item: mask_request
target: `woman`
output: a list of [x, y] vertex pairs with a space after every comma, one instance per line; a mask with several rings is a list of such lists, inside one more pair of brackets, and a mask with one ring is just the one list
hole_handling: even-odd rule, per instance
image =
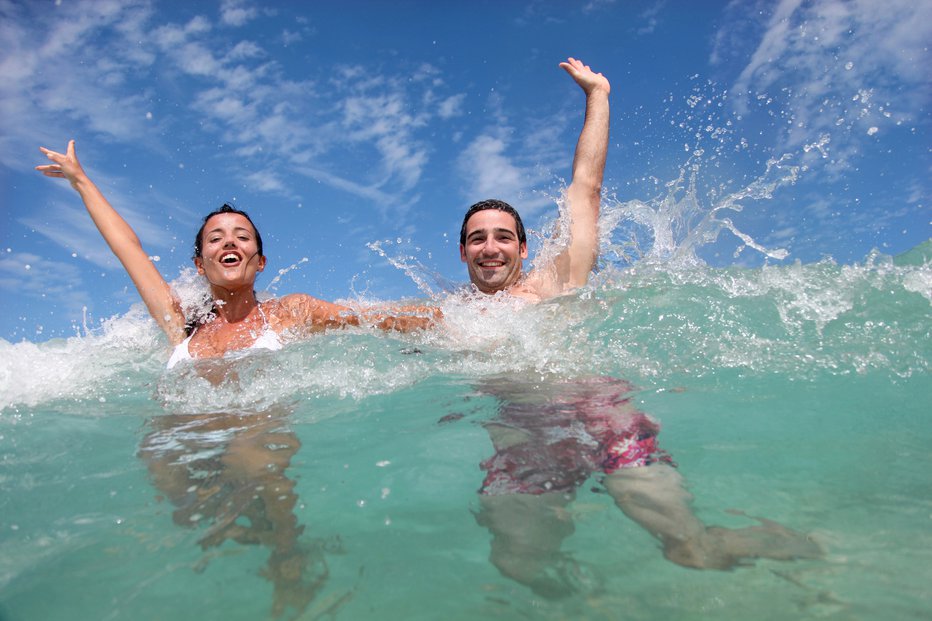
[[320, 300], [304, 294], [296, 294], [261, 302], [256, 297], [254, 287], [256, 276], [265, 266], [261, 238], [248, 215], [227, 205], [207, 216], [196, 238], [194, 262], [198, 272], [209, 281], [215, 310], [206, 321], [197, 325], [188, 324], [178, 300], [143, 248], [135, 232], [109, 203], [83, 170], [75, 154], [75, 142], [70, 140], [65, 154], [39, 147], [52, 163], [35, 168], [47, 176], [67, 179], [79, 194], [96, 226], [133, 281], [151, 315], [166, 334], [174, 350], [169, 366], [183, 359], [219, 357], [230, 351], [251, 348], [277, 349], [281, 347], [281, 334], [286, 331], [299, 336], [332, 327], [368, 323], [387, 330], [408, 331], [429, 326], [436, 311], [423, 307], [401, 307], [394, 310], [405, 314], [391, 315], [374, 310], [358, 313], [347, 307]]

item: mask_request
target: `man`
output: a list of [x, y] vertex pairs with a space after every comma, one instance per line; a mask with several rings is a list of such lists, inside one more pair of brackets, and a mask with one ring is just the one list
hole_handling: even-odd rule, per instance
[[575, 151], [572, 180], [565, 197], [569, 228], [569, 239], [566, 247], [548, 267], [523, 275], [521, 262], [528, 256], [526, 234], [518, 212], [503, 201], [489, 200], [476, 203], [466, 213], [460, 235], [460, 255], [468, 270], [471, 281], [478, 290], [489, 295], [506, 290], [512, 295], [535, 301], [552, 297], [584, 285], [595, 264], [598, 250], [598, 220], [601, 190], [609, 137], [609, 81], [600, 73], [596, 73], [577, 59], [571, 58], [559, 64], [586, 93], [585, 121]]
[[[660, 541], [666, 558], [686, 567], [728, 569], [747, 558], [765, 557], [783, 560], [819, 556], [820, 548], [800, 534], [764, 519], [761, 526], [733, 530], [705, 526], [689, 509], [691, 499], [669, 457], [657, 447], [658, 424], [630, 405], [628, 384], [615, 378], [555, 379], [547, 381], [502, 377], [484, 382], [481, 388], [503, 402], [498, 417], [486, 423], [496, 453], [481, 464], [487, 475], [480, 490], [481, 509], [476, 520], [492, 532], [491, 560], [502, 574], [528, 586], [545, 597], [558, 597], [593, 588], [592, 579], [560, 549], [563, 540], [575, 530], [566, 507], [575, 495], [575, 489], [597, 471], [604, 473], [602, 483], [619, 508]], [[562, 251], [548, 264], [524, 275], [522, 261], [528, 257], [526, 233], [518, 212], [504, 201], [487, 200], [474, 204], [465, 215], [460, 235], [460, 257], [467, 267], [471, 283], [480, 293], [510, 295], [537, 303], [585, 285], [598, 256], [598, 217], [609, 130], [609, 80], [577, 59], [570, 58], [560, 65], [586, 94], [585, 120], [575, 151], [572, 180], [565, 197], [564, 221], [559, 223], [568, 234]]]

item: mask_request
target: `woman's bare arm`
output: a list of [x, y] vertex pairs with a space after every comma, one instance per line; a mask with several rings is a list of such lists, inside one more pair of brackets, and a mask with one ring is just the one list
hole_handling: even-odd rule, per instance
[[184, 338], [185, 320], [179, 304], [172, 294], [171, 289], [142, 247], [138, 237], [129, 225], [110, 204], [97, 187], [88, 177], [77, 159], [74, 140], [70, 140], [64, 154], [44, 148], [39, 148], [52, 163], [35, 168], [46, 176], [67, 179], [81, 197], [88, 212], [99, 231], [132, 280], [151, 315], [167, 335], [172, 345], [180, 343]]
[[405, 305], [358, 309], [325, 301], [303, 294], [290, 294], [277, 301], [281, 313], [276, 313], [277, 325], [273, 327], [279, 330], [290, 330], [299, 335], [305, 335], [327, 329], [351, 326], [369, 325], [384, 330], [407, 332], [431, 327], [442, 317], [439, 308], [422, 305]]

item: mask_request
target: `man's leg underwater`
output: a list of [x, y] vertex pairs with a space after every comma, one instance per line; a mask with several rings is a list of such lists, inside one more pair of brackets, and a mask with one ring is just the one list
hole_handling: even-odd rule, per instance
[[705, 526], [690, 509], [692, 497], [683, 485], [683, 478], [674, 467], [661, 463], [640, 467], [622, 468], [605, 477], [604, 485], [620, 510], [661, 541], [665, 558], [683, 566], [694, 568], [728, 570], [746, 559], [763, 558], [789, 560], [800, 558], [817, 558], [823, 555], [822, 549], [805, 535], [768, 520], [756, 518], [762, 525], [737, 529]]
[[575, 493], [552, 492], [540, 494], [522, 494], [480, 495], [481, 508], [476, 517], [478, 523], [488, 529], [492, 535], [490, 560], [503, 575], [531, 588], [537, 593], [546, 597], [560, 597], [568, 595], [575, 591], [562, 574], [566, 569], [566, 560], [560, 551], [563, 541], [573, 533], [575, 529], [570, 515], [566, 508], [573, 499]]

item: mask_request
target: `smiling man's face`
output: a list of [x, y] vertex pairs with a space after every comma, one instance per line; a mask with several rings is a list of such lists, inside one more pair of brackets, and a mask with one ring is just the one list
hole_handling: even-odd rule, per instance
[[515, 219], [508, 213], [495, 209], [485, 209], [472, 215], [466, 223], [465, 243], [460, 245], [461, 260], [466, 263], [471, 282], [483, 293], [492, 294], [508, 288], [517, 282], [521, 275], [523, 258], [527, 258], [527, 245], [519, 241]]

